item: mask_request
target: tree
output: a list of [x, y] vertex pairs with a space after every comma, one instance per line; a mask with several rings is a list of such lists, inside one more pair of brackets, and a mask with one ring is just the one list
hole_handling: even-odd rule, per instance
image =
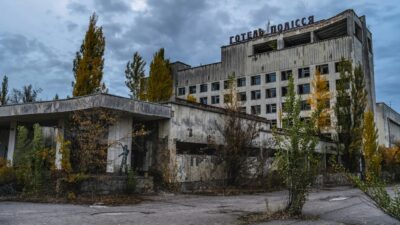
[[374, 119], [374, 115], [371, 111], [367, 111], [364, 116], [363, 137], [363, 144], [362, 142], [363, 149], [363, 153], [366, 165], [366, 178], [369, 179], [374, 176], [379, 176], [381, 171], [381, 167], [382, 157], [378, 149], [378, 141], [377, 143], [378, 136], [378, 132], [375, 126]]
[[147, 85], [147, 100], [154, 102], [166, 101], [169, 100], [172, 94], [173, 86], [172, 76], [171, 69], [169, 64], [169, 60], [164, 59], [164, 50], [162, 47], [159, 51], [154, 54], [153, 60], [150, 65], [150, 73]]
[[9, 99], [8, 94], [8, 77], [5, 75], [3, 78], [2, 84], [1, 85], [0, 102], [1, 105], [5, 105], [7, 104]]
[[79, 96], [91, 94], [97, 92], [103, 91], [105, 89], [105, 85], [101, 83], [103, 75], [104, 58], [105, 42], [105, 38], [103, 34], [102, 27], [99, 27], [96, 25], [97, 21], [97, 16], [94, 12], [90, 19], [89, 26], [79, 52], [76, 52], [76, 56], [73, 62], [73, 69], [75, 80], [73, 84], [73, 96]]
[[145, 74], [144, 68], [146, 64], [142, 57], [140, 56], [138, 52], [135, 52], [133, 56], [132, 62], [128, 61], [125, 72], [126, 81], [125, 82], [126, 86], [130, 89], [131, 94], [131, 98], [136, 99], [140, 99], [140, 95], [145, 90], [141, 90], [142, 87], [141, 82], [144, 82]]
[[312, 82], [313, 91], [312, 92], [308, 99], [308, 103], [309, 103], [313, 112], [315, 120], [315, 124], [314, 125], [317, 132], [319, 136], [321, 135], [323, 130], [325, 130], [330, 127], [330, 112], [331, 112], [329, 107], [330, 95], [329, 89], [328, 82], [325, 77], [321, 76], [320, 71], [316, 69], [316, 72]]
[[59, 100], [59, 97], [57, 93], [54, 97], [54, 100]]
[[187, 96], [187, 101], [190, 102], [196, 103], [197, 101], [196, 97], [190, 94], [188, 95]]
[[39, 94], [40, 92], [41, 94], [42, 90], [43, 89], [39, 88], [36, 89], [30, 84], [28, 85], [23, 86], [21, 90], [15, 89], [13, 89], [13, 93], [11, 98], [11, 102], [14, 103], [23, 103], [36, 102]]
[[277, 147], [276, 159], [281, 176], [286, 178], [285, 183], [289, 192], [288, 203], [285, 210], [291, 215], [300, 215], [311, 185], [314, 182], [317, 171], [318, 160], [314, 155], [315, 149], [317, 142], [316, 133], [313, 124], [316, 118], [311, 118], [311, 120], [302, 120], [300, 117], [301, 105], [301, 101], [299, 97], [296, 97], [293, 78], [290, 76], [287, 96], [285, 100], [284, 111], [282, 115], [283, 129], [283, 133], [274, 132], [274, 136]]
[[220, 157], [225, 163], [226, 172], [228, 181], [228, 185], [238, 185], [243, 179], [241, 178], [246, 178], [248, 166], [248, 158], [251, 152], [252, 143], [258, 134], [259, 123], [255, 121], [245, 119], [239, 110], [241, 105], [237, 97], [236, 82], [235, 75], [229, 76], [227, 93], [225, 95], [228, 99], [225, 103], [225, 112], [223, 123], [221, 126], [218, 121], [215, 121], [218, 129], [221, 133], [224, 139], [224, 144], [219, 154]]

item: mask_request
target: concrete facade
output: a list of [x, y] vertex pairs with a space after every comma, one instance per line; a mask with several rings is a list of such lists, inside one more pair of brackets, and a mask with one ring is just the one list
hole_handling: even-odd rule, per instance
[[384, 103], [376, 103], [376, 112], [375, 116], [376, 120], [376, 124], [378, 131], [379, 138], [378, 139], [379, 144], [388, 147], [393, 147], [394, 143], [400, 141], [400, 114], [393, 109], [389, 106]]
[[[318, 21], [312, 24], [278, 33], [262, 35], [263, 36], [221, 47], [221, 62], [195, 67], [179, 62], [174, 63], [175, 93], [177, 97], [186, 98], [188, 94], [195, 96], [198, 101], [203, 103], [221, 107], [224, 105], [224, 83], [233, 73], [238, 81], [238, 92], [245, 96], [242, 102], [244, 112], [257, 115], [265, 118], [281, 127], [278, 114], [282, 109], [284, 90], [288, 82], [285, 73], [291, 73], [302, 100], [306, 100], [312, 89], [311, 83], [317, 67], [328, 80], [331, 93], [336, 93], [336, 83], [339, 78], [339, 74], [336, 69], [337, 63], [343, 58], [351, 60], [353, 66], [361, 65], [364, 71], [366, 88], [368, 92], [368, 108], [374, 111], [375, 105], [375, 90], [374, 77], [372, 35], [366, 25], [365, 16], [360, 17], [352, 10], [347, 10], [331, 18]], [[301, 112], [301, 117], [309, 117], [310, 109], [306, 107]], [[332, 108], [336, 101], [335, 94], [333, 94], [330, 101], [330, 105]], [[263, 46], [270, 49], [259, 50], [259, 46]], [[331, 121], [335, 120], [332, 114]]]

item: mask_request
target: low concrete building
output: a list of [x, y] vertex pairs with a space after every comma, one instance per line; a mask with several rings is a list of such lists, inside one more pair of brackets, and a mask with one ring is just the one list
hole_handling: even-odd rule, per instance
[[[0, 106], [0, 142], [2, 154], [12, 163], [14, 158], [17, 132], [17, 126], [24, 125], [29, 127], [38, 122], [53, 141], [49, 141], [49, 147], [53, 147], [56, 151], [56, 165], [59, 169], [61, 157], [60, 151], [61, 145], [56, 139], [60, 135], [64, 135], [70, 117], [74, 112], [101, 108], [111, 110], [118, 115], [116, 122], [108, 128], [107, 137], [108, 137], [107, 162], [105, 173], [118, 173], [120, 168], [122, 159], [120, 155], [123, 150], [121, 146], [127, 145], [129, 152], [127, 164], [135, 170], [137, 174], [145, 177], [153, 170], [169, 173], [171, 181], [188, 184], [222, 180], [226, 178], [222, 162], [216, 155], [219, 146], [224, 144], [223, 130], [226, 114], [225, 109], [177, 99], [173, 101], [160, 104], [139, 101], [106, 94], [96, 94], [70, 99]], [[266, 118], [245, 114], [239, 114], [243, 121], [256, 122], [258, 135], [253, 141], [251, 148], [256, 149], [275, 149], [271, 143], [272, 135], [270, 124]], [[132, 135], [136, 124], [142, 124], [149, 133], [144, 137], [136, 137]], [[325, 153], [331, 151], [332, 143], [321, 141], [318, 146], [318, 152]]]
[[376, 124], [378, 131], [379, 138], [378, 139], [379, 144], [388, 147], [393, 147], [394, 143], [400, 141], [400, 114], [392, 108], [386, 104], [382, 102], [376, 104], [376, 115], [375, 113], [376, 120]]

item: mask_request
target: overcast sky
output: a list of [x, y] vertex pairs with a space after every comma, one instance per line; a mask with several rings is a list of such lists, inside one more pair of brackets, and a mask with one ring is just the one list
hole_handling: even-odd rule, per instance
[[124, 84], [124, 67], [135, 51], [140, 51], [149, 65], [152, 56], [157, 49], [164, 47], [168, 58], [172, 61], [181, 61], [193, 66], [220, 61], [220, 46], [229, 44], [229, 36], [256, 28], [265, 26], [268, 20], [275, 24], [310, 15], [315, 15], [315, 20], [328, 18], [352, 7], [358, 15], [366, 15], [367, 23], [373, 35], [375, 59], [375, 74], [377, 102], [383, 101], [400, 111], [400, 7], [396, 0], [375, 1], [327, 0], [271, 0], [267, 1], [251, 0], [220, 0], [97, 0], [0, 0], [0, 31], [0, 75], [8, 74], [11, 88], [19, 88], [26, 84], [32, 84], [38, 88], [42, 88], [41, 99], [51, 99], [57, 92], [62, 98], [71, 95], [73, 78], [72, 63], [75, 53], [79, 48], [87, 28], [90, 15], [95, 11], [99, 17], [98, 25], [103, 26], [106, 42], [104, 80], [111, 94], [127, 96], [129, 91]]

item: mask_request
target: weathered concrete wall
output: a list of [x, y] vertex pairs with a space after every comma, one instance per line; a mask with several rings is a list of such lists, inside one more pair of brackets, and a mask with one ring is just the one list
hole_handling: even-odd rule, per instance
[[384, 103], [377, 103], [376, 106], [376, 112], [375, 116], [376, 124], [378, 131], [378, 143], [387, 147], [391, 147], [396, 141], [400, 141], [400, 114], [388, 106]]
[[[91, 193], [93, 192], [97, 194], [115, 194], [126, 193], [126, 188], [127, 176], [111, 176], [105, 175], [103, 176], [92, 177], [82, 183], [80, 191], [84, 193]], [[136, 184], [135, 192], [140, 193], [150, 193], [154, 191], [153, 177], [146, 177], [136, 176], [134, 177]]]
[[177, 182], [189, 182], [204, 181], [221, 180], [226, 178], [226, 175], [224, 171], [224, 165], [216, 156], [208, 155], [197, 155], [181, 154], [177, 154], [176, 159], [178, 167], [177, 168]]

